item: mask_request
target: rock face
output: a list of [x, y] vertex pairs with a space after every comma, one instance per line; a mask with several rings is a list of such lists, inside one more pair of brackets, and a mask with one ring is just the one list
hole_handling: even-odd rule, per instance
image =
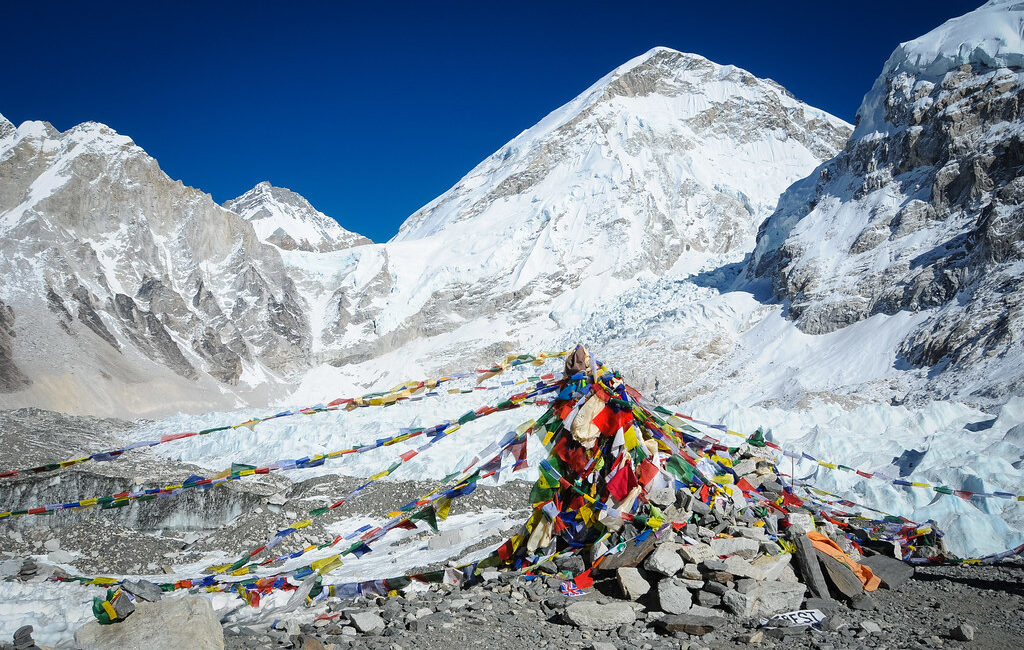
[[138, 602], [136, 606], [136, 611], [123, 622], [109, 625], [101, 625], [96, 621], [86, 624], [75, 633], [75, 646], [84, 650], [100, 650], [110, 648], [157, 650], [180, 650], [185, 647], [200, 650], [220, 650], [224, 648], [224, 637], [220, 623], [209, 600], [200, 596], [184, 596], [186, 597], [164, 599], [157, 603]]
[[238, 197], [222, 204], [228, 209], [250, 222], [261, 240], [274, 245], [283, 250], [330, 251], [371, 243], [369, 239], [345, 229], [332, 218], [317, 210], [302, 196], [290, 190], [273, 186], [265, 181], [256, 185], [253, 189]]
[[12, 392], [23, 388], [31, 382], [22, 372], [15, 362], [12, 356], [13, 343], [12, 339], [15, 335], [13, 326], [14, 322], [14, 313], [12, 308], [0, 301], [0, 392]]
[[[215, 406], [218, 394], [247, 388], [246, 373], [263, 378], [268, 370], [284, 372], [308, 366], [311, 339], [307, 308], [275, 248], [260, 241], [249, 222], [215, 204], [209, 196], [168, 178], [153, 159], [129, 139], [100, 124], [86, 123], [61, 133], [45, 122], [26, 122], [16, 129], [0, 116], [0, 273], [5, 278], [0, 295], [5, 304], [0, 345], [6, 389], [27, 377], [32, 382], [10, 405], [47, 405], [67, 411], [101, 412], [114, 401], [139, 404], [141, 393], [182, 404]], [[20, 379], [9, 370], [12, 356], [24, 377]]]
[[907, 364], [940, 370], [933, 384], [941, 394], [984, 398], [994, 382], [1003, 386], [1007, 395], [1019, 392], [1024, 376], [1019, 363], [993, 363], [995, 358], [1019, 353], [1024, 317], [1024, 172], [1024, 70], [1024, 47], [1019, 27], [1024, 8], [1019, 2], [996, 0], [896, 49], [859, 109], [857, 127], [844, 151], [784, 193], [774, 214], [761, 226], [748, 274], [770, 279], [776, 296], [789, 302], [791, 315], [804, 331], [814, 334], [834, 331], [878, 313], [921, 312], [899, 349]]

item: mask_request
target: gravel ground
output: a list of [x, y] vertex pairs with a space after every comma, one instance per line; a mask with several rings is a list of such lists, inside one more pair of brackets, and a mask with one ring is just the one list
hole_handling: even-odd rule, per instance
[[[291, 636], [285, 630], [251, 631], [227, 627], [227, 648], [273, 647], [340, 648], [450, 650], [454, 648], [501, 649], [513, 647], [624, 648], [721, 648], [780, 647], [825, 650], [832, 648], [944, 648], [1001, 649], [1024, 647], [1024, 561], [1017, 560], [997, 565], [961, 567], [941, 566], [919, 568], [916, 577], [895, 591], [879, 590], [875, 596], [877, 610], [860, 612], [840, 605], [831, 613], [823, 631], [800, 628], [780, 639], [765, 634], [758, 642], [757, 620], [724, 619], [719, 629], [700, 637], [681, 634], [666, 636], [655, 631], [652, 624], [658, 615], [640, 611], [636, 623], [607, 632], [579, 629], [563, 621], [561, 612], [567, 604], [581, 599], [564, 597], [558, 590], [559, 579], [543, 578], [528, 582], [512, 574], [466, 589], [455, 588], [384, 599], [331, 602], [328, 611], [376, 612], [385, 622], [380, 634], [368, 635], [357, 632], [343, 615], [334, 620], [294, 626]], [[974, 641], [966, 642], [951, 639], [950, 632], [964, 622], [975, 629]], [[609, 603], [617, 601], [594, 589], [581, 598]]]

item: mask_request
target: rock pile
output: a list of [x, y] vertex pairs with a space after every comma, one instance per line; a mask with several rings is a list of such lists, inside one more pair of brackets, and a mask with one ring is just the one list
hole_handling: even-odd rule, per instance
[[[865, 558], [839, 527], [806, 511], [763, 511], [755, 518], [747, 505], [735, 506], [725, 499], [715, 499], [713, 508], [697, 498], [689, 488], [653, 490], [647, 497], [671, 525], [657, 533], [628, 525], [612, 539], [622, 551], [596, 558], [592, 572], [596, 587], [607, 596], [631, 602], [575, 603], [564, 609], [565, 620], [581, 628], [610, 629], [634, 621], [637, 609], [646, 611], [655, 628], [665, 633], [706, 634], [724, 625], [728, 618], [764, 620], [779, 614], [805, 609], [834, 612], [839, 598], [855, 609], [868, 610], [876, 606], [855, 570], [862, 560], [891, 589], [911, 578], [914, 569], [899, 560], [866, 550], [872, 556]], [[783, 493], [784, 488], [771, 463], [757, 458], [755, 449], [748, 449], [733, 466], [736, 477], [762, 490], [762, 494]], [[844, 550], [835, 557], [816, 548], [808, 535], [822, 535]], [[782, 635], [802, 631], [804, 626], [771, 621], [772, 628], [787, 629]]]

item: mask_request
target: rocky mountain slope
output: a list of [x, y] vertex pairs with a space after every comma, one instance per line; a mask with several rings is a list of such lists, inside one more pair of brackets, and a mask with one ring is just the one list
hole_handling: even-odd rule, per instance
[[323, 251], [336, 250], [369, 243], [369, 239], [340, 227], [337, 221], [317, 210], [302, 196], [290, 190], [272, 186], [268, 181], [263, 181], [244, 194], [222, 205], [250, 222], [261, 240], [272, 244], [283, 250]]
[[770, 279], [775, 297], [786, 302], [801, 330], [813, 334], [834, 332], [876, 314], [921, 313], [898, 344], [900, 364], [927, 369], [933, 395], [987, 399], [1020, 392], [1023, 387], [1021, 335], [1024, 325], [1024, 7], [1020, 3], [997, 0], [896, 48], [859, 110], [857, 128], [844, 151], [783, 194], [777, 210], [762, 227], [749, 269], [750, 275]]
[[43, 122], [26, 122], [17, 128], [0, 117], [0, 269], [5, 315], [5, 386], [16, 391], [0, 397], [7, 405], [41, 405], [74, 412], [112, 412], [130, 409], [142, 414], [181, 408], [199, 409], [234, 403], [227, 395], [265, 387], [269, 371], [297, 370], [308, 363], [309, 324], [303, 303], [275, 247], [260, 242], [249, 222], [214, 203], [208, 195], [168, 178], [139, 146], [101, 124], [85, 123], [61, 134]]

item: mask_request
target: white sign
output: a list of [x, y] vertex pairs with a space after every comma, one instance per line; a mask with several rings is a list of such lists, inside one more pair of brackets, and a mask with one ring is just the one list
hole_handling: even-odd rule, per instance
[[775, 615], [769, 620], [762, 620], [760, 625], [768, 627], [773, 627], [772, 622], [788, 622], [789, 626], [808, 626], [818, 624], [826, 620], [826, 617], [821, 611], [816, 609], [810, 610], [799, 610]]

